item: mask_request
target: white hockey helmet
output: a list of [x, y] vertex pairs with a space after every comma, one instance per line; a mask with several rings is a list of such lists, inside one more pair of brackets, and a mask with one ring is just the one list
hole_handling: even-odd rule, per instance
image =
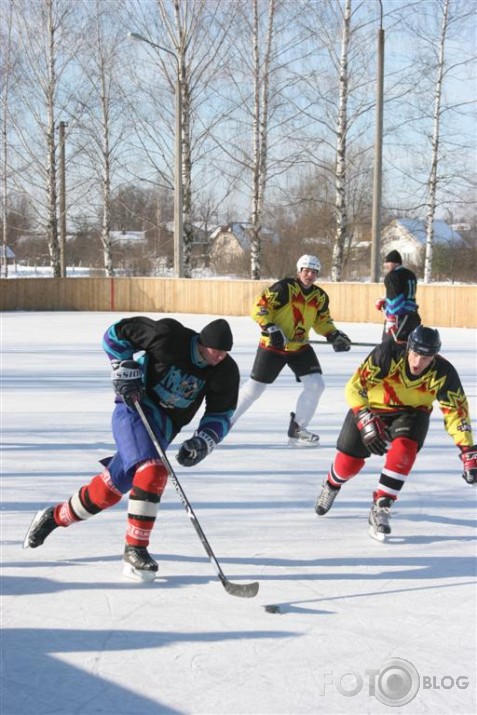
[[320, 261], [317, 256], [306, 254], [300, 257], [297, 262], [296, 266], [298, 272], [305, 268], [311, 269], [317, 271], [318, 274], [321, 269], [321, 265]]

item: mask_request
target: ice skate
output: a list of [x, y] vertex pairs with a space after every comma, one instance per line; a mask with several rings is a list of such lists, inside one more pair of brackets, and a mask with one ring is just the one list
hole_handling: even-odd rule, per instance
[[55, 521], [54, 516], [54, 507], [49, 507], [37, 512], [33, 519], [25, 536], [23, 543], [23, 548], [35, 548], [43, 544], [45, 540], [54, 529], [58, 528], [58, 525]]
[[393, 500], [389, 497], [379, 497], [372, 506], [369, 513], [368, 522], [370, 526], [369, 533], [371, 537], [381, 542], [385, 541], [387, 536], [391, 534], [391, 528], [389, 523], [390, 515], [390, 510]]
[[315, 506], [315, 511], [317, 515], [321, 516], [327, 513], [331, 508], [335, 499], [340, 491], [341, 487], [335, 487], [330, 484], [326, 479], [322, 486], [322, 490], [316, 501]]
[[291, 416], [290, 425], [288, 431], [288, 444], [295, 447], [315, 447], [319, 446], [319, 436], [299, 426], [295, 420], [295, 413], [291, 412]]
[[126, 578], [140, 582], [152, 582], [156, 577], [158, 569], [158, 564], [150, 555], [146, 547], [126, 545], [123, 558], [124, 563], [123, 574]]

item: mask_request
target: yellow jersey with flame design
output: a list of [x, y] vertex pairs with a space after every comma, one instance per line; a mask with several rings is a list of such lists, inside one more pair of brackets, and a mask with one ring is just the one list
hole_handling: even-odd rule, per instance
[[409, 370], [406, 348], [389, 340], [376, 347], [361, 364], [346, 385], [345, 392], [347, 401], [354, 413], [365, 407], [382, 414], [412, 411], [423, 411], [430, 414], [433, 409], [433, 403], [437, 401], [444, 418], [444, 427], [457, 446], [473, 446], [472, 430], [467, 399], [458, 374], [453, 365], [440, 355], [436, 355], [430, 366], [420, 376], [412, 376]]
[[[263, 291], [258, 297], [251, 311], [251, 316], [263, 329], [268, 324], [272, 323], [280, 327], [289, 341], [285, 347], [285, 351], [296, 351], [303, 347], [309, 341], [309, 332], [312, 327], [318, 335], [325, 336], [337, 329], [329, 313], [329, 297], [317, 284], [306, 288], [295, 278], [285, 278], [278, 281]], [[259, 346], [264, 347], [270, 347], [270, 340], [265, 331], [261, 336]]]

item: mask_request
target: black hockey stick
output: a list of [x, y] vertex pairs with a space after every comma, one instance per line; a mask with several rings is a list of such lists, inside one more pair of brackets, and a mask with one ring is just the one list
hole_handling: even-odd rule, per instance
[[224, 588], [231, 595], [246, 598], [250, 598], [257, 595], [259, 588], [259, 583], [255, 582], [244, 584], [237, 584], [230, 581], [225, 576], [199, 523], [191, 505], [163, 449], [155, 435], [139, 402], [135, 401], [135, 407], [162, 461], [168, 470], [169, 476], [192, 523], [207, 554], [217, 573], [218, 577]]
[[[353, 346], [376, 347], [378, 343], [356, 342], [351, 342], [352, 347]], [[325, 340], [324, 341], [312, 340], [307, 341], [311, 344], [332, 345], [332, 343]]]

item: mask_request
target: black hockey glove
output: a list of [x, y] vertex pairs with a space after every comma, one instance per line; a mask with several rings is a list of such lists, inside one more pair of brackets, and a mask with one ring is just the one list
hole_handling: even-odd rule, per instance
[[274, 324], [271, 323], [264, 326], [264, 330], [269, 337], [270, 338], [271, 346], [276, 349], [284, 349], [287, 343], [287, 339], [284, 333], [281, 328]]
[[209, 454], [212, 452], [216, 445], [215, 441], [206, 431], [199, 431], [195, 436], [185, 441], [180, 448], [176, 458], [180, 465], [188, 467], [194, 466], [204, 459]]
[[114, 389], [116, 394], [121, 397], [127, 406], [134, 407], [135, 401], [141, 401], [145, 394], [145, 388], [142, 379], [142, 371], [140, 365], [133, 360], [126, 360], [122, 361], [112, 361], [112, 372], [111, 377]]
[[360, 432], [363, 443], [372, 454], [383, 455], [388, 451], [388, 443], [391, 439], [388, 429], [382, 420], [378, 415], [371, 412], [366, 408], [362, 408], [355, 416], [356, 425]]
[[462, 452], [460, 456], [464, 466], [464, 470], [462, 476], [467, 483], [475, 486], [477, 483], [477, 447], [475, 444], [474, 446], [461, 448]]
[[341, 331], [336, 330], [326, 335], [326, 340], [331, 343], [333, 348], [335, 352], [349, 351], [351, 347], [351, 341], [349, 337]]

